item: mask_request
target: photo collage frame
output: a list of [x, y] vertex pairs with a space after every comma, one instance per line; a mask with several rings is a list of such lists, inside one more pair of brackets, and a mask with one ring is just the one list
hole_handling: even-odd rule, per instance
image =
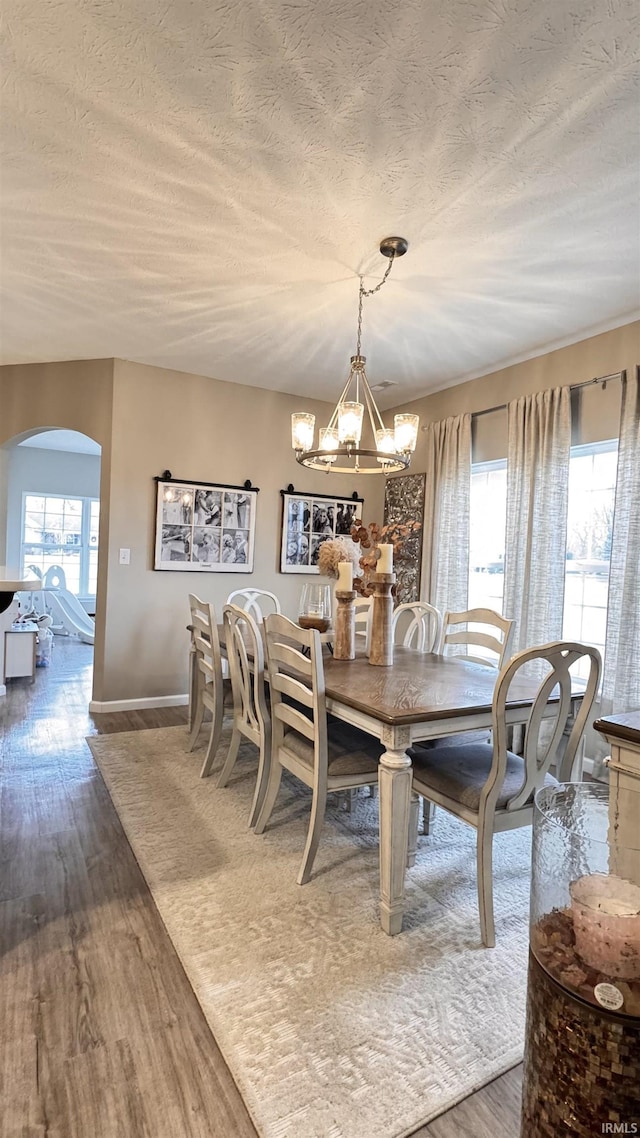
[[342, 537], [349, 538], [351, 527], [356, 518], [362, 518], [363, 498], [344, 498], [321, 495], [294, 493], [283, 493], [283, 509], [280, 571], [284, 573], [319, 573], [318, 560], [320, 547], [328, 538]]
[[257, 490], [174, 480], [167, 481], [157, 480], [156, 538], [154, 566], [155, 570], [239, 573], [253, 572]]

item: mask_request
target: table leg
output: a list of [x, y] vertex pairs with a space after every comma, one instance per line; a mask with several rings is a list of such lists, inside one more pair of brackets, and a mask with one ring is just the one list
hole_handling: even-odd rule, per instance
[[383, 733], [382, 740], [386, 748], [380, 760], [379, 778], [380, 854], [380, 915], [382, 928], [388, 935], [396, 935], [401, 931], [404, 906], [404, 880], [407, 861], [411, 804], [411, 760], [405, 749], [411, 740], [407, 728], [387, 728]]
[[420, 811], [420, 799], [417, 793], [412, 791], [410, 805], [409, 826], [409, 830], [406, 868], [410, 868], [415, 865], [417, 849], [419, 829]]

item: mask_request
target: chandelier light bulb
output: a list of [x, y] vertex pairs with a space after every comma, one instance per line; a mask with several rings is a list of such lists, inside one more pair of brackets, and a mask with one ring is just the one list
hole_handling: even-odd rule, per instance
[[[319, 429], [319, 449], [328, 452], [337, 451], [339, 444], [338, 429], [328, 427]], [[334, 462], [336, 456], [328, 453], [327, 457], [327, 461]]]
[[358, 445], [361, 437], [364, 405], [357, 402], [343, 402], [338, 409], [338, 437], [340, 443]]
[[396, 447], [395, 434], [394, 429], [383, 427], [376, 430], [375, 434], [376, 440], [376, 448], [379, 453], [388, 455], [392, 455], [396, 453]]
[[292, 414], [291, 418], [292, 436], [292, 446], [294, 450], [301, 452], [307, 452], [313, 448], [315, 424], [315, 414], [297, 412]]
[[395, 438], [395, 446], [398, 452], [405, 454], [409, 454], [414, 452], [416, 447], [418, 434], [419, 420], [419, 416], [414, 414], [398, 414], [394, 416]]

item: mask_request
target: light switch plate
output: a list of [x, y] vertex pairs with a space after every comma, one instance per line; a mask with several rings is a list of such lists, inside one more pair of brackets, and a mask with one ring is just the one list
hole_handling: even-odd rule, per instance
[[119, 564], [126, 565], [130, 564], [130, 548], [120, 548], [119, 553]]

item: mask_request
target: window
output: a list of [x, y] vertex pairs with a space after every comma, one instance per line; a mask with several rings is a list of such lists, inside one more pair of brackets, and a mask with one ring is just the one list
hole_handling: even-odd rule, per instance
[[603, 656], [605, 646], [610, 560], [617, 467], [617, 439], [605, 442], [572, 448], [569, 477], [569, 492], [563, 634], [566, 639], [587, 643], [599, 649]]
[[[604, 442], [572, 447], [570, 460], [566, 567], [565, 572], [563, 637], [590, 644], [604, 653], [608, 597], [608, 584], [617, 466], [617, 439]], [[502, 612], [505, 548], [507, 463], [502, 461], [474, 464], [472, 468], [470, 496], [470, 534], [469, 607], [486, 606]]]
[[506, 459], [493, 462], [479, 463], [472, 466], [470, 497], [470, 551], [468, 607], [488, 607], [501, 613], [503, 600], [506, 511], [506, 476], [507, 466]]
[[56, 565], [64, 570], [67, 588], [78, 596], [91, 597], [96, 594], [99, 514], [99, 500], [90, 498], [72, 498], [54, 495], [39, 495], [24, 493], [23, 498], [22, 554], [22, 568], [26, 571], [30, 565], [37, 567], [44, 576], [49, 568]]

